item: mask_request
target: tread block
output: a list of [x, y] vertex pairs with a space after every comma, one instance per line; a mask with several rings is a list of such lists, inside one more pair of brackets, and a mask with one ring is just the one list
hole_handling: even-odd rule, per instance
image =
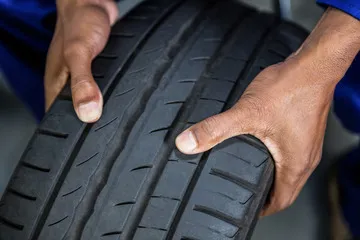
[[200, 161], [203, 154], [200, 154], [188, 155], [181, 153], [176, 147], [171, 153], [169, 159], [169, 160], [182, 161], [192, 164], [198, 165]]
[[147, 228], [162, 229], [165, 231], [169, 229], [172, 220], [177, 210], [179, 204], [178, 200], [171, 199], [158, 197], [151, 197], [149, 204], [146, 209], [141, 221], [139, 227]]
[[203, 120], [219, 113], [220, 113], [224, 106], [224, 103], [219, 102], [215, 100], [208, 100], [200, 99], [197, 103], [197, 104], [191, 115], [188, 120], [189, 123], [197, 123]]
[[[66, 150], [69, 148], [70, 142], [64, 139], [58, 138], [52, 136], [42, 135], [38, 135], [33, 138], [32, 142], [32, 146], [26, 150], [23, 159], [26, 159], [26, 162], [44, 169], [50, 169], [50, 172], [56, 172], [56, 169], [60, 168], [62, 164], [62, 160], [66, 157], [68, 153]], [[25, 182], [20, 182], [20, 178], [15, 178], [13, 184], [25, 187]], [[32, 180], [36, 181], [36, 175], [32, 174], [29, 176], [21, 176], [24, 177], [35, 177]], [[52, 176], [54, 174], [49, 174], [48, 177]]]
[[[198, 208], [199, 209], [205, 209], [204, 213], [206, 211], [212, 212], [217, 215], [220, 215], [233, 221], [240, 221], [246, 212], [250, 204], [242, 204], [238, 201], [234, 200], [230, 200], [227, 196], [224, 195], [198, 189], [199, 190], [193, 193], [193, 197], [194, 211]], [[206, 199], [206, 201], [203, 200]]]
[[214, 65], [214, 67], [211, 71], [211, 77], [221, 82], [228, 82], [235, 83], [237, 79], [239, 76], [239, 70], [243, 69], [247, 63], [243, 60], [239, 59], [235, 59], [235, 57], [231, 58], [226, 58], [226, 57]]
[[[180, 82], [178, 83], [174, 83], [168, 86], [164, 91], [165, 98], [164, 99], [164, 103], [167, 104], [174, 104], [184, 102], [186, 101], [189, 95], [193, 89], [195, 83], [193, 82]], [[187, 81], [191, 81], [193, 80], [189, 80]]]
[[135, 146], [137, 150], [133, 152], [132, 153], [129, 157], [132, 161], [129, 164], [130, 170], [137, 168], [141, 166], [149, 165], [153, 164], [154, 161], [157, 155], [163, 144], [164, 139], [167, 133], [167, 131], [158, 131], [148, 135], [144, 135]]
[[50, 109], [48, 113], [44, 118], [39, 127], [39, 129], [66, 134], [76, 134], [81, 126], [84, 125], [78, 119], [71, 101], [63, 101], [55, 101], [53, 105]]
[[176, 232], [173, 239], [179, 240], [183, 237], [187, 236], [186, 237], [204, 240], [207, 239], [233, 239], [234, 235], [239, 232], [239, 228], [218, 218], [209, 215], [201, 212], [192, 211], [191, 217], [187, 216], [180, 224], [178, 228], [184, 231], [183, 233]]
[[225, 81], [220, 81], [212, 79], [207, 79], [208, 84], [205, 87], [202, 93], [201, 98], [217, 100], [225, 103], [234, 85], [233, 83]]
[[145, 178], [149, 172], [150, 169], [143, 168], [145, 169], [138, 169], [140, 170], [130, 172], [125, 175], [124, 174], [124, 179], [127, 179], [127, 181], [120, 181], [120, 177], [118, 183], [112, 188], [115, 190], [119, 190], [117, 191], [112, 192], [112, 193], [109, 197], [109, 203], [108, 205], [110, 206], [118, 204], [125, 202], [135, 202], [140, 191], [141, 187], [145, 180]]
[[156, 229], [142, 228], [138, 228], [133, 239], [134, 240], [145, 240], [143, 239], [150, 240], [161, 240], [165, 239], [166, 236], [166, 232], [162, 230]]
[[[269, 157], [267, 153], [236, 138], [233, 138], [215, 147], [215, 151], [216, 150], [230, 154], [234, 156], [235, 157], [239, 158], [255, 167], [258, 167], [262, 165]], [[240, 156], [242, 157], [237, 157]]]
[[211, 193], [220, 195], [232, 201], [235, 201], [240, 203], [243, 204], [247, 203], [253, 196], [253, 193], [247, 189], [227, 180], [209, 174], [205, 176], [207, 179], [203, 181], [208, 183], [207, 184], [200, 187], [202, 191], [207, 191]]
[[[20, 167], [18, 171], [19, 172], [16, 172], [11, 182], [15, 185], [11, 188], [19, 192], [21, 192], [25, 194], [26, 195], [32, 196], [36, 196], [37, 200], [40, 201], [44, 200], [46, 197], [46, 192], [44, 191], [40, 191], [37, 189], [47, 189], [51, 187], [51, 183], [48, 182], [49, 177], [52, 176], [48, 173], [45, 173], [39, 174], [38, 171], [24, 167]], [[29, 182], [33, 182], [33, 184], [29, 185], [25, 184]], [[5, 204], [7, 202], [6, 197], [3, 199]], [[10, 200], [8, 203], [12, 203]]]
[[237, 179], [241, 179], [253, 184], [257, 184], [259, 182], [263, 168], [262, 166], [255, 168], [246, 162], [239, 158], [235, 156], [229, 155], [223, 152], [220, 151], [212, 153], [208, 160], [210, 160], [214, 162], [213, 168], [231, 176], [236, 183]]
[[105, 76], [97, 79], [97, 84], [98, 84], [100, 89], [103, 90], [107, 83], [107, 79], [105, 78], [109, 75], [108, 70], [109, 66], [112, 66], [115, 61], [114, 60], [114, 59], [97, 58], [96, 57], [92, 63], [92, 70], [93, 76]]
[[114, 206], [111, 208], [104, 209], [103, 216], [102, 220], [98, 222], [98, 224], [97, 228], [102, 230], [102, 232], [96, 232], [96, 233], [95, 237], [98, 239], [102, 236], [106, 235], [106, 233], [115, 232], [122, 232], [125, 223], [128, 217], [130, 212], [133, 205], [134, 204], [128, 204], [126, 205]]
[[147, 119], [147, 123], [144, 129], [146, 130], [143, 130], [149, 134], [166, 129], [172, 126], [172, 124], [176, 117], [178, 113], [181, 106], [181, 105], [177, 104], [165, 105], [163, 103], [159, 103], [155, 108], [151, 114]]
[[181, 199], [184, 195], [188, 185], [195, 170], [196, 166], [185, 162], [168, 162], [164, 170], [156, 188], [152, 196], [156, 196], [175, 199]]

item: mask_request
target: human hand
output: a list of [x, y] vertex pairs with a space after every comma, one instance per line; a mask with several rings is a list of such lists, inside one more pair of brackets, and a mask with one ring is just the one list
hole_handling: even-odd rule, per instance
[[46, 109], [49, 108], [67, 81], [70, 80], [74, 107], [79, 119], [85, 122], [95, 122], [100, 118], [102, 111], [103, 104], [102, 95], [91, 73], [91, 65], [92, 61], [104, 48], [109, 36], [111, 26], [116, 20], [118, 16], [118, 10], [116, 4], [113, 0], [57, 0], [57, 10], [58, 14], [55, 32], [48, 52], [45, 76], [45, 87]]
[[243, 134], [251, 134], [258, 138], [266, 145], [273, 157], [276, 169], [275, 180], [269, 203], [263, 210], [263, 215], [268, 215], [288, 207], [295, 200], [306, 181], [320, 161], [327, 118], [336, 84], [343, 76], [360, 49], [360, 26], [358, 21], [337, 10], [329, 9], [302, 47], [284, 62], [268, 67], [255, 78], [236, 105], [228, 111], [209, 118], [185, 130], [176, 140], [176, 144], [179, 150], [187, 154], [194, 154], [206, 151], [225, 140], [232, 137]]

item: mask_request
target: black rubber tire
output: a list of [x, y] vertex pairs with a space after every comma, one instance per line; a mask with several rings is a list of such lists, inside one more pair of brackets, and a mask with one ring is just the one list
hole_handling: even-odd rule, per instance
[[219, 113], [232, 106], [241, 95], [254, 77], [265, 67], [282, 61], [300, 46], [307, 34], [300, 28], [269, 15], [259, 13], [234, 1], [187, 0], [151, 0], [139, 6], [124, 19], [113, 27], [109, 43], [93, 64], [93, 74], [104, 94], [105, 105], [102, 118], [96, 124], [83, 124], [77, 118], [73, 110], [69, 88], [66, 87], [45, 117], [26, 150], [2, 199], [0, 207], [0, 240], [7, 240], [114, 239], [155, 240], [166, 239], [189, 240], [248, 239], [272, 182], [274, 167], [270, 155], [262, 143], [249, 136], [242, 136], [226, 141], [207, 153], [191, 156], [184, 156], [175, 149], [174, 139], [183, 129], [212, 115]]

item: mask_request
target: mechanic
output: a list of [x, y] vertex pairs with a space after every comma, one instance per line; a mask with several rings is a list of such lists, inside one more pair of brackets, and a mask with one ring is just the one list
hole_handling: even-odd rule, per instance
[[[252, 134], [264, 142], [273, 156], [276, 166], [276, 178], [270, 202], [263, 211], [263, 215], [268, 215], [288, 207], [295, 199], [309, 177], [320, 161], [327, 118], [335, 91], [335, 111], [348, 129], [356, 133], [360, 133], [360, 85], [357, 78], [360, 74], [360, 60], [357, 56], [360, 49], [360, 0], [318, 0], [319, 4], [326, 6], [327, 10], [302, 47], [284, 62], [269, 67], [262, 71], [250, 85], [240, 100], [232, 109], [197, 124], [180, 134], [176, 140], [177, 147], [184, 153], [191, 154], [206, 151], [226, 139], [241, 134]], [[43, 116], [45, 107], [48, 109], [70, 76], [74, 108], [79, 118], [85, 122], [96, 122], [101, 115], [103, 102], [102, 96], [91, 74], [91, 62], [105, 46], [112, 24], [117, 20], [118, 14], [116, 3], [111, 0], [59, 0], [55, 1], [37, 0], [0, 0], [0, 63], [1, 69], [15, 92], [32, 110], [39, 120]], [[339, 171], [339, 180], [344, 215], [355, 238], [360, 238], [360, 148], [350, 154], [341, 164]], [[46, 54], [45, 82], [43, 82], [43, 73]], [[56, 17], [56, 27], [52, 27], [51, 19]], [[36, 62], [42, 63], [37, 67]]]

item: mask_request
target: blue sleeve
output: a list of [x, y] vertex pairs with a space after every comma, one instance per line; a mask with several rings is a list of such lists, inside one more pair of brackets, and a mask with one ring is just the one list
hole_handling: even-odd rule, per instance
[[360, 20], [360, 0], [317, 0], [317, 3], [322, 5], [329, 6], [336, 8], [345, 12], [359, 20]]

